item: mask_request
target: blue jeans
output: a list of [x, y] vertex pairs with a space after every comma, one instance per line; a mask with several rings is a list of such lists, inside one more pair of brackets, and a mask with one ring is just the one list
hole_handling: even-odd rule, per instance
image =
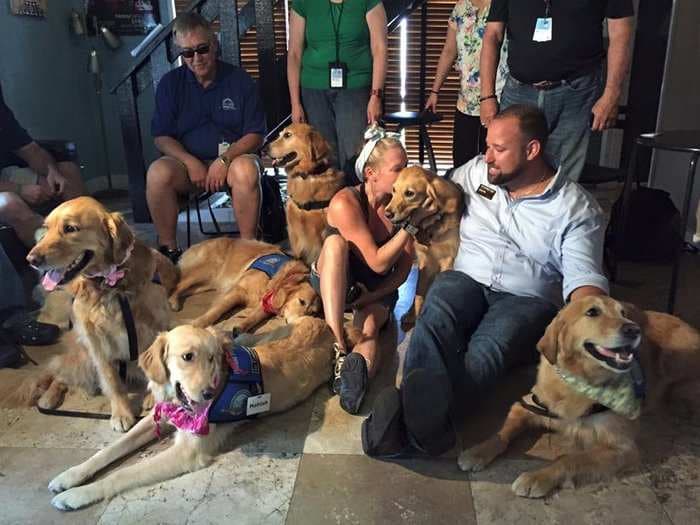
[[352, 182], [354, 178], [354, 161], [364, 141], [363, 137], [367, 124], [366, 110], [369, 98], [369, 87], [350, 89], [321, 89], [301, 88], [302, 100], [308, 123], [319, 131], [330, 145], [335, 156], [337, 167], [345, 172], [348, 181]]
[[18, 310], [22, 310], [26, 308], [26, 304], [23, 285], [20, 277], [12, 263], [1, 245], [0, 246], [0, 275], [3, 275], [0, 279], [0, 320], [4, 319], [12, 313]]
[[[500, 379], [509, 368], [535, 362], [537, 358], [536, 344], [557, 312], [557, 307], [542, 299], [516, 296], [508, 293], [493, 291], [458, 270], [440, 273], [430, 288], [413, 332], [406, 354], [403, 375], [404, 379], [412, 370], [420, 368], [433, 370], [449, 382], [452, 388], [452, 400], [446, 399], [445, 403], [454, 402], [456, 408]], [[410, 399], [405, 399], [404, 403], [410, 403]]]
[[591, 109], [602, 93], [602, 74], [599, 69], [591, 73], [569, 81], [565, 81], [561, 86], [548, 90], [540, 90], [509, 76], [502, 93], [500, 104], [502, 109], [515, 104], [527, 104], [539, 107], [545, 113], [550, 133], [546, 148], [546, 152], [554, 166], [560, 166], [564, 175], [575, 182], [579, 179], [585, 163], [590, 134], [591, 116]]

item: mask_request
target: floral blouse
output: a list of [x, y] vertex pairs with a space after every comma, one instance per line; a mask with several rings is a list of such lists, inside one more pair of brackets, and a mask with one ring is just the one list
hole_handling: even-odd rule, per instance
[[[471, 4], [470, 0], [458, 0], [449, 18], [449, 26], [456, 32], [457, 46], [457, 58], [455, 62], [455, 68], [460, 74], [460, 88], [457, 104], [457, 109], [464, 114], [478, 116], [480, 111], [480, 53], [489, 10], [488, 6], [484, 7], [480, 12]], [[507, 61], [507, 42], [504, 41], [501, 50], [501, 55], [496, 76], [496, 93], [499, 98], [508, 74]]]

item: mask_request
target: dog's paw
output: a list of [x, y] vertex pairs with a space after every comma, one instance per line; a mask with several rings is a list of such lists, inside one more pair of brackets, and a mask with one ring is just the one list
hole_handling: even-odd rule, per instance
[[177, 312], [181, 311], [182, 307], [182, 302], [178, 297], [172, 296], [168, 300], [171, 310]]
[[48, 485], [48, 490], [53, 493], [60, 493], [81, 484], [85, 480], [85, 476], [80, 471], [79, 467], [76, 466], [69, 469], [54, 478]]
[[54, 409], [62, 403], [68, 389], [66, 385], [55, 379], [48, 388], [37, 401], [38, 406], [43, 409]]
[[100, 500], [101, 498], [97, 493], [88, 486], [84, 487], [79, 487], [68, 490], [53, 497], [51, 501], [52, 506], [63, 511], [70, 511], [82, 508]]
[[512, 491], [518, 496], [522, 497], [537, 498], [541, 498], [545, 496], [555, 489], [559, 485], [559, 481], [545, 469], [535, 471], [522, 473], [514, 482], [511, 487]]
[[135, 417], [131, 414], [113, 414], [110, 420], [110, 423], [113, 430], [119, 432], [125, 432], [129, 430], [135, 423]]
[[155, 403], [155, 399], [153, 393], [149, 391], [144, 397], [143, 399], [142, 406], [142, 411], [149, 411], [154, 407]]

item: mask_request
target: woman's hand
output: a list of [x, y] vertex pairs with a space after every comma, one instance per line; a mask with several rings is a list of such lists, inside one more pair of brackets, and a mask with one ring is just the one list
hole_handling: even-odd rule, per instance
[[381, 118], [382, 114], [382, 106], [380, 97], [374, 94], [370, 96], [367, 107], [367, 120], [368, 124], [372, 124], [377, 122]]
[[430, 95], [428, 98], [424, 109], [432, 112], [436, 112], [436, 108], [438, 103], [438, 97], [437, 93], [433, 92], [432, 91]]
[[305, 123], [306, 121], [304, 110], [302, 104], [295, 104], [297, 105], [292, 105], [291, 112], [292, 119], [292, 123]]
[[498, 113], [498, 101], [494, 98], [491, 98], [481, 101], [480, 106], [480, 119], [482, 126], [487, 127], [493, 119]]

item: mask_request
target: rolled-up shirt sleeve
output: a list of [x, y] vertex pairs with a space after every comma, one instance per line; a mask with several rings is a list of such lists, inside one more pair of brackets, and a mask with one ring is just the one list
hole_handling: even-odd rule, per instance
[[570, 224], [563, 234], [562, 243], [562, 273], [563, 277], [562, 288], [563, 295], [565, 302], [574, 290], [583, 286], [595, 286], [609, 294], [609, 283], [602, 270], [605, 224], [602, 213], [594, 213], [588, 216]]

